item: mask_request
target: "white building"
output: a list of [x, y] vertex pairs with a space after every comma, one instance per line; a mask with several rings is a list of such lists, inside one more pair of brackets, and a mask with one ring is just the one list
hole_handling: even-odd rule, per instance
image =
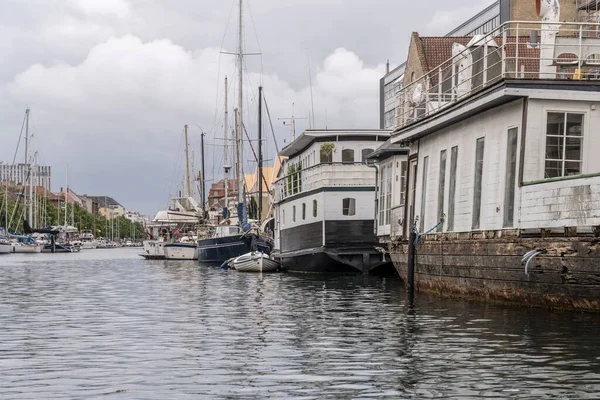
[[[447, 38], [439, 38], [437, 45], [452, 47], [443, 51], [453, 55], [403, 88], [398, 97], [397, 128], [389, 141], [409, 149], [407, 183], [392, 181], [392, 192], [405, 192], [405, 225], [394, 231], [396, 220], [392, 219], [391, 241], [406, 239], [413, 225], [422, 236], [417, 258], [415, 280], [418, 287], [439, 292], [532, 305], [546, 305], [578, 309], [600, 309], [600, 251], [596, 248], [600, 229], [600, 160], [595, 156], [600, 150], [600, 136], [594, 134], [600, 120], [600, 43], [597, 25], [553, 22], [507, 23], [493, 35], [476, 37], [469, 42], [448, 43]], [[392, 256], [400, 276], [407, 277], [407, 244], [394, 246]], [[543, 0], [542, 16], [554, 11], [558, 0]], [[417, 70], [424, 67], [410, 55], [408, 65]], [[537, 257], [534, 263], [520, 263], [524, 255]], [[530, 35], [536, 29], [540, 35]]]
[[16, 184], [21, 184], [25, 185], [29, 182], [28, 178], [30, 177], [34, 185], [42, 187], [51, 192], [51, 166], [31, 165], [31, 171], [30, 168], [30, 164], [17, 164], [17, 165], [7, 164], [0, 164], [0, 181], [4, 181], [6, 178], [9, 182], [13, 182]]

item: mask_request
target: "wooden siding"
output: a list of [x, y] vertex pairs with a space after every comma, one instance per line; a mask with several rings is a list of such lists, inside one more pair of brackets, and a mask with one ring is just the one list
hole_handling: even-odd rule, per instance
[[322, 234], [322, 221], [302, 225], [291, 228], [281, 230], [281, 252], [286, 252], [299, 250], [316, 247], [321, 247], [323, 238]]
[[374, 220], [338, 220], [334, 221], [325, 221], [325, 241], [326, 246], [352, 247], [358, 245], [373, 245], [376, 241], [374, 230]]

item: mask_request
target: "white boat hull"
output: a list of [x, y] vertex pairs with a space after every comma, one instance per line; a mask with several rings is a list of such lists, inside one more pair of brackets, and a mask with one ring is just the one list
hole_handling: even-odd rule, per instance
[[231, 263], [234, 269], [240, 272], [277, 272], [280, 268], [280, 264], [276, 261], [272, 259], [267, 255], [259, 252], [251, 252], [253, 253], [248, 253], [234, 259]]
[[164, 247], [166, 243], [161, 241], [153, 240], [147, 240], [143, 242], [144, 253], [140, 255], [147, 259], [165, 259]]
[[97, 244], [94, 242], [83, 242], [82, 247], [82, 249], [95, 249], [97, 248]]
[[9, 243], [0, 243], [0, 254], [8, 254], [12, 252], [12, 245]]
[[169, 260], [198, 260], [198, 249], [196, 243], [190, 244], [172, 243], [164, 246], [164, 250], [165, 258]]
[[17, 245], [13, 246], [13, 253], [41, 253], [43, 249], [44, 246], [40, 245], [32, 245], [34, 246], [28, 245]]

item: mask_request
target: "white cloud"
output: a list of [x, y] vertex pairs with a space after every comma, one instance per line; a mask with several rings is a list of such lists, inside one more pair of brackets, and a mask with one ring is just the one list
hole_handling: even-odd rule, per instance
[[[180, 141], [181, 126], [186, 123], [193, 127], [196, 123], [220, 137], [220, 116], [222, 112], [222, 78], [225, 73], [231, 78], [230, 107], [235, 103], [235, 57], [220, 55], [219, 49], [209, 48], [190, 51], [167, 40], [145, 41], [131, 35], [111, 39], [92, 48], [80, 64], [57, 63], [50, 65], [35, 64], [18, 75], [3, 91], [6, 101], [12, 104], [30, 104], [36, 114], [38, 125], [47, 132], [52, 131], [51, 138], [40, 134], [40, 141], [56, 159], [71, 159], [70, 165], [77, 165], [82, 177], [93, 176], [95, 167], [107, 162], [114, 165], [107, 172], [120, 187], [128, 187], [129, 176], [118, 173], [115, 166], [133, 162], [157, 180], [169, 181], [168, 173], [181, 157], [177, 145]], [[313, 78], [316, 127], [344, 127], [378, 127], [378, 82], [384, 66], [369, 67], [353, 52], [340, 48], [326, 58]], [[309, 85], [297, 90], [273, 73], [267, 71], [262, 79], [282, 148], [284, 138], [289, 138], [289, 131], [276, 118], [290, 116], [292, 102], [296, 103], [296, 116], [307, 116], [310, 105]], [[256, 119], [256, 101], [248, 94], [246, 115], [248, 131], [253, 135]], [[245, 76], [247, 93], [255, 92], [261, 75], [251, 71]], [[163, 186], [151, 185], [141, 191], [148, 191], [147, 198], [164, 199]], [[308, 121], [299, 121], [297, 133], [308, 126]], [[93, 182], [79, 181], [86, 191], [93, 191], [84, 186]], [[70, 149], [76, 142], [80, 150], [73, 153]], [[208, 159], [218, 163], [219, 155]]]
[[119, 17], [124, 17], [128, 15], [130, 11], [130, 7], [128, 3], [124, 0], [77, 0], [77, 4], [82, 11], [87, 14], [115, 15]]

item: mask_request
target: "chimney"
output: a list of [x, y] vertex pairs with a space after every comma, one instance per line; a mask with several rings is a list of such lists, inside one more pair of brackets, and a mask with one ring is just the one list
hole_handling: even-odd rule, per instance
[[389, 59], [387, 59], [386, 64], [386, 74], [389, 74], [390, 70], [390, 66]]

